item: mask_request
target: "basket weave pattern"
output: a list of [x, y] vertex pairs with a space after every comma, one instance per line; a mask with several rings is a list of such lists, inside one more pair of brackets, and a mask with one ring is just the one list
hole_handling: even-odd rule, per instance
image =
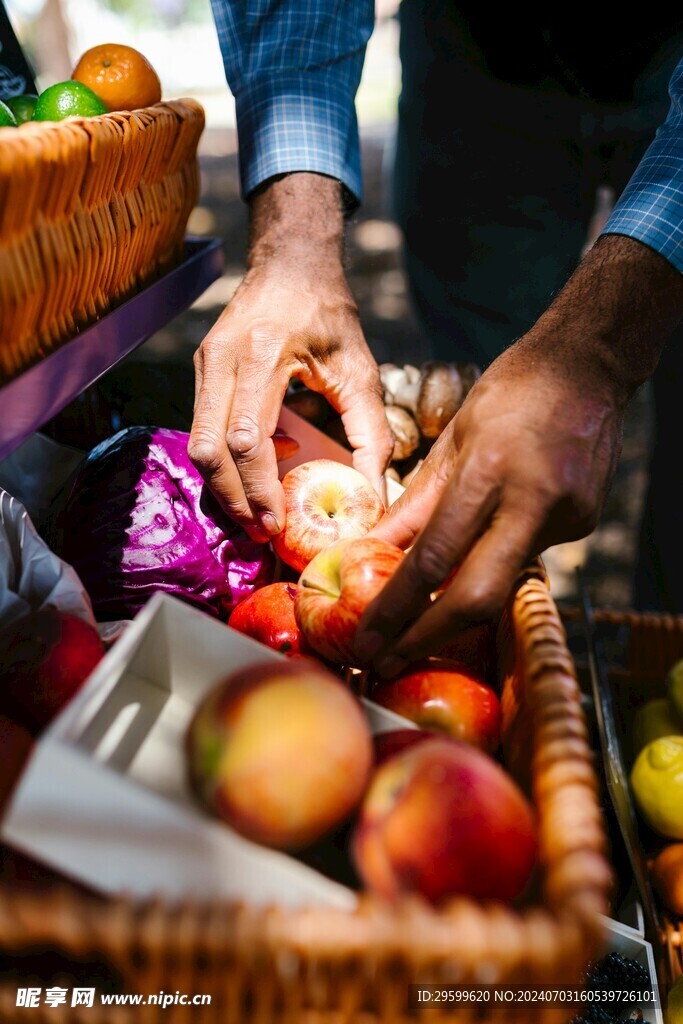
[[[565, 1024], [572, 1011], [531, 1004], [518, 1008], [485, 1007], [476, 1014], [469, 1008], [411, 1011], [408, 1005], [408, 983], [574, 984], [588, 960], [601, 949], [603, 934], [599, 915], [607, 910], [612, 879], [605, 855], [605, 832], [576, 679], [555, 605], [541, 579], [528, 578], [521, 582], [499, 629], [499, 658], [504, 679], [505, 733], [514, 748], [519, 777], [528, 778], [539, 821], [541, 848], [537, 892], [521, 909], [457, 898], [438, 911], [413, 898], [393, 908], [365, 896], [354, 913], [329, 908], [289, 909], [246, 905], [138, 903], [124, 899], [103, 901], [81, 895], [69, 887], [33, 895], [12, 887], [0, 892], [0, 952], [54, 949], [75, 961], [95, 954], [106, 960], [122, 980], [122, 992], [180, 992], [212, 994], [211, 1008], [141, 1007], [128, 1011], [58, 1008], [32, 1011], [32, 1020], [105, 1022], [220, 1021], [225, 1024], [403, 1024], [413, 1020], [550, 1024]], [[0, 985], [0, 1020], [24, 1021], [24, 1010], [15, 1008], [16, 985]]]
[[[628, 653], [628, 667], [626, 673], [613, 673], [621, 693], [637, 700], [647, 700], [661, 695], [666, 675], [676, 661], [683, 659], [683, 617], [651, 613], [596, 611], [595, 621], [624, 629], [628, 635], [623, 641]], [[683, 921], [663, 909], [659, 922], [659, 958], [658, 971], [660, 984], [671, 985], [683, 972]]]
[[197, 145], [205, 122], [202, 106], [189, 99], [137, 110], [47, 124], [27, 124], [15, 129], [4, 129], [0, 141], [0, 384], [10, 379], [74, 335], [180, 257], [187, 220], [198, 196]]

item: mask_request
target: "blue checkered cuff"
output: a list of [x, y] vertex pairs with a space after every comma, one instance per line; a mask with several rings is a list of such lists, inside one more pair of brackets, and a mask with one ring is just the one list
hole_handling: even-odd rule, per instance
[[676, 115], [667, 119], [643, 158], [606, 224], [602, 234], [618, 234], [632, 237], [660, 253], [683, 273], [683, 115]]
[[[274, 176], [295, 171], [306, 171], [325, 174], [342, 182], [358, 202], [362, 201], [362, 182], [358, 129], [353, 98], [355, 91], [340, 74], [338, 64], [335, 69], [321, 67], [304, 70], [286, 70], [248, 79], [235, 93], [242, 193], [245, 198], [258, 186]], [[356, 59], [347, 59], [344, 63], [356, 64]], [[355, 78], [356, 71], [354, 67], [350, 72]], [[357, 59], [362, 65], [362, 53]]]

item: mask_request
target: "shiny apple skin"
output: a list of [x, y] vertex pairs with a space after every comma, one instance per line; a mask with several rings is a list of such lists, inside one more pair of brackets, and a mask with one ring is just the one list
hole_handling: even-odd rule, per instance
[[188, 730], [186, 742], [189, 783], [203, 804], [214, 814], [250, 840], [281, 849], [297, 849], [315, 841], [344, 821], [358, 804], [367, 786], [373, 754], [370, 730], [360, 704], [349, 688], [322, 666], [304, 657], [254, 665], [237, 672], [214, 689], [199, 706]]
[[418, 893], [435, 904], [454, 895], [510, 902], [521, 894], [530, 880], [537, 854], [536, 824], [533, 809], [519, 788], [495, 761], [478, 749], [452, 739], [436, 737], [413, 746], [386, 761], [376, 772], [364, 799], [352, 842], [353, 860], [366, 887], [390, 901], [406, 893]]
[[272, 544], [276, 554], [288, 565], [301, 572], [319, 552], [341, 539], [366, 535], [377, 523], [385, 511], [383, 503], [366, 478], [354, 469], [329, 459], [319, 459], [302, 464], [286, 474], [282, 481], [286, 504], [286, 520], [283, 530], [273, 538]]
[[328, 660], [340, 664], [355, 664], [352, 646], [359, 622], [366, 608], [382, 589], [404, 557], [404, 552], [399, 548], [377, 538], [364, 537], [356, 539], [340, 541], [318, 554], [302, 573], [294, 607], [296, 620], [307, 641], [314, 650]]
[[481, 677], [475, 674], [468, 668], [443, 659], [426, 659], [412, 665], [393, 680], [379, 683], [372, 688], [370, 695], [373, 701], [414, 722], [423, 729], [440, 731], [478, 747], [489, 753], [494, 753], [500, 743], [501, 711], [497, 696]]
[[230, 627], [289, 657], [311, 653], [296, 622], [294, 614], [294, 602], [297, 591], [296, 584], [278, 582], [264, 587], [252, 593], [233, 610], [228, 623]]

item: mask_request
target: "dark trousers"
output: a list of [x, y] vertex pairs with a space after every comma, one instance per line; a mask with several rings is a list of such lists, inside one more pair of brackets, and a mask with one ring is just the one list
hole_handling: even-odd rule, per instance
[[[498, 81], [487, 72], [485, 58], [451, 16], [446, 23], [437, 15], [444, 3], [404, 0], [401, 7], [402, 92], [400, 101], [394, 189], [396, 216], [404, 234], [406, 267], [413, 305], [436, 358], [472, 359], [485, 367], [516, 338], [530, 328], [574, 269], [580, 256], [599, 185], [609, 185], [619, 195], [668, 109], [667, 82], [683, 49], [682, 41], [668, 43], [637, 83], [634, 103], [602, 104], [570, 94], [552, 80], [535, 89]], [[636, 603], [642, 607], [683, 612], [683, 507], [673, 499], [671, 469], [678, 461], [675, 411], [683, 383], [683, 348], [680, 335], [672, 341], [654, 383], [657, 432], [638, 569]]]

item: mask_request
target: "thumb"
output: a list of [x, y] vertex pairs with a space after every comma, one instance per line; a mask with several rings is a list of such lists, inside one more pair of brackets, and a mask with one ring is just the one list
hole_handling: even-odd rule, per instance
[[438, 483], [438, 474], [427, 459], [414, 478], [409, 487], [391, 507], [372, 531], [370, 535], [391, 543], [405, 550], [411, 546], [431, 516], [441, 496], [442, 487]]

